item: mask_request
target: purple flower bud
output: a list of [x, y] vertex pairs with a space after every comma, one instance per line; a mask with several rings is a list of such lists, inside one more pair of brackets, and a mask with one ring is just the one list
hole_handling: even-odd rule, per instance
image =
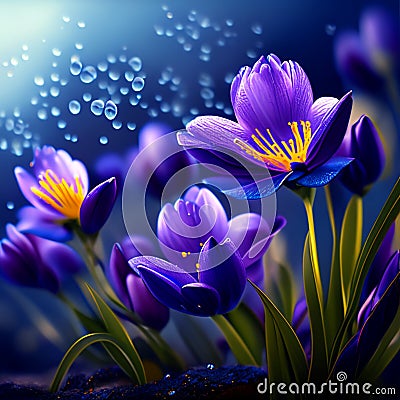
[[92, 234], [98, 232], [106, 222], [111, 212], [115, 202], [117, 194], [117, 190], [116, 179], [113, 177], [103, 182], [90, 191], [83, 201], [80, 210], [80, 222], [82, 231], [88, 234]]
[[369, 190], [368, 186], [375, 182], [383, 171], [385, 160], [384, 150], [377, 131], [373, 123], [368, 116], [363, 115], [351, 128], [347, 133], [339, 150], [339, 154], [345, 157], [351, 157], [355, 160], [342, 170], [340, 177], [341, 182], [352, 192], [362, 196]]
[[83, 262], [79, 255], [71, 248], [63, 244], [55, 242], [32, 235], [21, 233], [17, 228], [9, 223], [6, 228], [8, 238], [2, 240], [0, 244], [0, 272], [3, 277], [11, 282], [19, 285], [45, 289], [55, 293], [59, 290], [61, 280], [68, 276], [77, 272], [83, 268]]
[[169, 309], [156, 300], [147, 288], [142, 279], [130, 266], [124, 253], [120, 245], [116, 243], [112, 249], [109, 266], [109, 273], [110, 281], [119, 297], [124, 304], [138, 315], [146, 325], [158, 330], [162, 330], [169, 320]]

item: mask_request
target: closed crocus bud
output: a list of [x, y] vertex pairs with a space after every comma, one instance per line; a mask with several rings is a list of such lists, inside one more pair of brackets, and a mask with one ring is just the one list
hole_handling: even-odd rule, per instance
[[142, 279], [130, 266], [124, 253], [120, 245], [116, 243], [112, 249], [109, 266], [109, 275], [111, 283], [120, 299], [126, 306], [137, 314], [142, 320], [144, 324], [152, 328], [159, 330], [163, 329], [169, 319], [169, 309], [156, 300], [147, 288]]
[[81, 270], [84, 265], [83, 261], [75, 251], [66, 245], [45, 239], [34, 235], [21, 233], [15, 226], [8, 224], [6, 228], [8, 238], [2, 240], [0, 244], [0, 274], [6, 279], [17, 285], [46, 289], [54, 293], [58, 292], [62, 279]]
[[99, 231], [103, 226], [107, 220], [111, 212], [115, 202], [117, 194], [117, 190], [116, 179], [113, 177], [103, 182], [90, 191], [84, 199], [80, 209], [80, 224], [83, 232], [87, 234], [93, 234]]
[[344, 186], [352, 192], [361, 196], [365, 195], [369, 189], [369, 186], [377, 180], [382, 172], [385, 164], [385, 157], [383, 147], [376, 128], [371, 120], [368, 116], [363, 115], [357, 122], [352, 125], [351, 129], [347, 132], [340, 149], [338, 153], [343, 156], [354, 158], [353, 162], [343, 169], [340, 175], [340, 180]]
[[354, 31], [346, 31], [341, 33], [340, 33], [335, 37], [334, 48], [334, 55], [337, 69], [345, 82], [350, 85], [375, 94], [383, 89], [383, 79], [371, 63], [367, 50], [358, 33]]

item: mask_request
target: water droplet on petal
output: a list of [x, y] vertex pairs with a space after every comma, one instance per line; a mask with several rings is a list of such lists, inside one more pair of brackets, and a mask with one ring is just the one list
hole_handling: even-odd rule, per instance
[[103, 61], [97, 64], [97, 68], [100, 72], [104, 72], [107, 71], [108, 67], [108, 66], [107, 62]]
[[120, 73], [119, 72], [114, 70], [110, 70], [108, 74], [109, 78], [113, 81], [117, 81], [120, 77]]
[[15, 206], [13, 202], [12, 201], [8, 201], [6, 204], [7, 209], [12, 210], [13, 210]]
[[201, 89], [200, 94], [203, 99], [206, 100], [214, 98], [214, 91], [209, 88], [206, 87]]
[[118, 111], [117, 107], [113, 101], [112, 100], [108, 100], [105, 105], [104, 112], [105, 115], [107, 119], [112, 120], [116, 117]]
[[94, 81], [97, 77], [97, 70], [92, 66], [90, 65], [83, 68], [80, 74], [80, 78], [83, 83], [90, 83]]
[[78, 20], [77, 25], [79, 28], [84, 28], [86, 27], [86, 23], [83, 21], [79, 21]]
[[132, 69], [133, 71], [137, 72], [141, 70], [142, 66], [142, 60], [138, 57], [131, 57], [133, 58], [129, 59], [128, 63]]
[[91, 111], [94, 115], [98, 116], [102, 115], [102, 114], [104, 110], [104, 101], [100, 99], [96, 99], [98, 100], [94, 100], [91, 104], [91, 108], [90, 106]]
[[87, 92], [83, 94], [82, 97], [85, 102], [89, 102], [92, 98], [92, 94], [91, 93], [87, 93]]
[[74, 115], [79, 114], [81, 107], [80, 103], [76, 100], [71, 100], [69, 103], [69, 111]]
[[135, 91], [140, 91], [144, 88], [145, 82], [143, 78], [139, 77], [135, 77], [132, 83], [132, 89]]

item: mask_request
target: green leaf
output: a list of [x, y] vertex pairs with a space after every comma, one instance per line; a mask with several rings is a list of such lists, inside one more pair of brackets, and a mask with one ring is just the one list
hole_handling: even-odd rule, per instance
[[359, 253], [360, 253], [362, 237], [363, 213], [363, 207], [362, 198], [355, 194], [350, 200], [346, 209], [343, 220], [340, 238], [340, 270], [341, 282], [342, 296], [344, 303], [344, 309], [346, 310], [350, 293], [350, 287]]
[[345, 317], [336, 336], [332, 349], [330, 360], [330, 366], [333, 365], [341, 349], [345, 344], [351, 335], [349, 329], [356, 318], [358, 306], [365, 278], [368, 272], [370, 266], [382, 241], [390, 227], [399, 215], [400, 209], [400, 177], [393, 188], [372, 227], [363, 246], [356, 264], [351, 285], [348, 307]]
[[117, 340], [111, 335], [107, 333], [91, 333], [80, 338], [68, 349], [58, 367], [55, 375], [49, 389], [52, 392], [56, 392], [59, 388], [62, 381], [72, 364], [83, 351], [92, 344], [99, 343], [111, 345], [119, 352], [121, 356], [125, 358], [126, 362], [130, 367], [129, 375], [133, 381], [140, 383], [135, 369], [128, 356], [120, 346]]
[[265, 293], [254, 284], [250, 282], [257, 292], [264, 306], [265, 314], [265, 334], [268, 370], [268, 374], [270, 382], [283, 382], [290, 383], [292, 382], [303, 383], [307, 381], [308, 369], [306, 356], [299, 340], [291, 325]]
[[313, 270], [312, 263], [311, 250], [309, 244], [309, 234], [307, 234], [304, 247], [303, 258], [303, 271], [304, 289], [307, 305], [310, 324], [311, 338], [311, 360], [309, 374], [310, 381], [315, 382], [325, 379], [328, 373], [326, 336], [324, 322], [323, 310], [320, 304], [317, 287]]
[[215, 315], [211, 317], [212, 319], [223, 333], [226, 340], [231, 349], [239, 364], [246, 365], [257, 365], [257, 362], [249, 349], [246, 344], [241, 337], [228, 320], [224, 315]]
[[289, 321], [292, 318], [294, 307], [297, 300], [297, 290], [292, 271], [288, 266], [282, 263], [270, 263], [273, 265], [268, 265], [267, 271], [268, 279], [265, 285], [265, 291], [268, 292], [271, 299], [278, 308]]
[[262, 364], [262, 352], [264, 341], [264, 331], [261, 323], [252, 310], [244, 304], [242, 302], [237, 308], [227, 314], [226, 317], [241, 337], [249, 349], [256, 361], [258, 366]]
[[[115, 338], [122, 349], [127, 355], [134, 366], [138, 376], [138, 382], [142, 384], [146, 383], [146, 379], [145, 372], [142, 361], [126, 330], [118, 318], [110, 308], [98, 294], [86, 283], [86, 288], [89, 293], [108, 332]], [[118, 359], [119, 354], [115, 354], [115, 349], [109, 346], [105, 346], [111, 357], [125, 370], [125, 366]]]
[[332, 235], [332, 251], [330, 273], [329, 285], [325, 310], [325, 315], [328, 316], [325, 321], [327, 348], [330, 349], [332, 345], [337, 332], [343, 320], [344, 316], [343, 297], [341, 287], [340, 264], [339, 259], [340, 259], [334, 212], [330, 190], [328, 184], [325, 189], [326, 200]]

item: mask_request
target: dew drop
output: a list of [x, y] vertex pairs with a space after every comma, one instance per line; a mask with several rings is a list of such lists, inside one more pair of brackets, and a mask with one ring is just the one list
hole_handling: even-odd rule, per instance
[[141, 97], [140, 95], [135, 95], [137, 96], [132, 95], [131, 97], [130, 95], [129, 101], [132, 106], [136, 106], [139, 102]]
[[116, 63], [117, 59], [115, 55], [111, 54], [110, 53], [107, 57], [107, 61], [112, 64]]
[[231, 19], [227, 19], [225, 22], [228, 27], [232, 27], [234, 25], [234, 21]]
[[128, 64], [129, 64], [133, 71], [137, 72], [141, 70], [142, 66], [142, 60], [138, 57], [133, 57], [129, 59]]
[[60, 89], [58, 87], [54, 86], [52, 86], [49, 91], [51, 96], [53, 97], [57, 97], [60, 93]]
[[51, 115], [55, 117], [61, 116], [60, 115], [61, 113], [59, 108], [54, 106], [51, 109]]
[[121, 87], [120, 89], [120, 93], [123, 95], [127, 95], [129, 92], [129, 88], [127, 87]]
[[8, 146], [7, 140], [3, 138], [3, 139], [0, 140], [0, 149], [3, 150], [7, 150]]
[[12, 201], [8, 201], [6, 204], [7, 209], [9, 210], [13, 210], [15, 206], [13, 202]]
[[210, 54], [211, 52], [211, 46], [207, 44], [203, 44], [202, 46], [201, 44], [201, 52], [206, 54]]
[[325, 27], [325, 31], [327, 35], [332, 36], [335, 34], [336, 30], [336, 25], [331, 24], [327, 24]]
[[70, 142], [76, 143], [78, 140], [78, 136], [76, 135], [72, 135], [70, 140], [72, 141]]
[[77, 25], [79, 28], [84, 28], [86, 27], [86, 23], [83, 21], [79, 21], [78, 20]]
[[184, 43], [183, 47], [184, 51], [188, 51], [187, 52], [191, 51], [192, 47], [192, 44], [187, 42], [188, 43]]
[[40, 120], [47, 120], [48, 117], [47, 110], [43, 108], [42, 108], [37, 111], [37, 115]]
[[57, 125], [59, 129], [63, 129], [66, 128], [67, 125], [65, 121], [63, 120], [59, 120], [57, 124]]
[[70, 73], [75, 76], [79, 75], [81, 73], [82, 69], [82, 64], [79, 60], [75, 59], [71, 61], [70, 68]]
[[227, 73], [225, 76], [224, 80], [225, 82], [226, 83], [230, 85], [232, 82], [235, 76], [233, 73]]
[[214, 91], [209, 88], [202, 88], [200, 92], [201, 97], [205, 100], [208, 100], [214, 98]]
[[10, 61], [11, 65], [16, 66], [18, 65], [18, 60], [14, 57], [12, 57]]
[[61, 50], [57, 48], [53, 48], [52, 50], [52, 54], [57, 57], [61, 56], [62, 52]]
[[109, 140], [107, 136], [102, 136], [99, 138], [99, 142], [104, 145], [106, 145], [107, 144]]
[[33, 105], [37, 105], [39, 100], [38, 101], [38, 97], [34, 96], [35, 97], [32, 97], [30, 102], [32, 106]]
[[102, 61], [97, 64], [97, 68], [100, 72], [104, 72], [107, 71], [108, 67], [108, 66], [107, 62], [103, 61]]
[[215, 369], [215, 365], [211, 363], [207, 364], [206, 368], [210, 370], [211, 370]]
[[136, 123], [132, 122], [128, 122], [127, 124], [127, 128], [132, 131], [135, 130], [136, 126]]
[[81, 107], [80, 103], [76, 100], [71, 100], [69, 103], [69, 111], [74, 115], [79, 114]]
[[70, 17], [68, 16], [63, 16], [62, 19], [65, 23], [69, 23], [70, 21]]
[[85, 102], [87, 102], [91, 101], [92, 98], [92, 94], [87, 92], [83, 94], [82, 97]]
[[43, 86], [44, 85], [44, 81], [43, 77], [39, 76], [35, 76], [34, 79], [34, 81], [35, 85], [39, 86]]
[[54, 82], [58, 82], [60, 79], [59, 74], [57, 73], [53, 73], [50, 75], [50, 79]]
[[139, 77], [135, 77], [133, 81], [132, 82], [132, 89], [137, 92], [142, 90], [144, 88], [145, 82], [143, 78]]
[[91, 111], [94, 115], [98, 116], [102, 115], [102, 114], [104, 110], [104, 101], [100, 99], [95, 99], [91, 104], [91, 108], [90, 106]]
[[133, 81], [134, 77], [134, 73], [131, 71], [126, 71], [124, 75], [126, 80], [126, 81], [131, 82]]
[[90, 65], [83, 68], [80, 74], [80, 78], [83, 83], [90, 83], [94, 81], [97, 77], [97, 71], [94, 66], [93, 66]]
[[28, 61], [29, 59], [29, 55], [25, 53], [24, 52], [21, 56], [21, 59], [24, 61]]
[[71, 135], [69, 133], [65, 133], [64, 136], [65, 140], [70, 141], [71, 139]]
[[158, 35], [156, 36], [160, 36], [164, 35], [164, 29], [163, 27], [158, 25], [154, 25], [154, 29], [156, 34]]
[[248, 57], [253, 59], [257, 57], [257, 54], [255, 50], [251, 49], [250, 49], [248, 50], [247, 50], [246, 54]]
[[127, 56], [125, 54], [121, 54], [119, 57], [119, 61], [122, 63], [125, 63], [127, 60]]
[[160, 109], [163, 113], [167, 113], [170, 112], [171, 108], [171, 107], [168, 103], [164, 102], [160, 104]]
[[166, 13], [166, 17], [169, 19], [172, 19], [173, 17], [173, 13], [169, 11], [169, 12]]
[[117, 107], [113, 101], [112, 100], [108, 100], [105, 105], [104, 109], [104, 113], [107, 119], [109, 120], [113, 120], [116, 116], [118, 111]]
[[23, 121], [19, 117], [16, 122], [13, 130], [15, 134], [19, 135], [23, 133], [25, 128], [25, 125]]
[[251, 29], [254, 34], [261, 35], [263, 33], [263, 29], [261, 24], [259, 23], [253, 23], [251, 27]]
[[112, 127], [117, 130], [121, 129], [122, 125], [122, 122], [117, 120], [113, 120], [112, 123]]
[[108, 74], [109, 78], [113, 81], [117, 81], [120, 77], [120, 73], [118, 71], [114, 70], [110, 70]]

